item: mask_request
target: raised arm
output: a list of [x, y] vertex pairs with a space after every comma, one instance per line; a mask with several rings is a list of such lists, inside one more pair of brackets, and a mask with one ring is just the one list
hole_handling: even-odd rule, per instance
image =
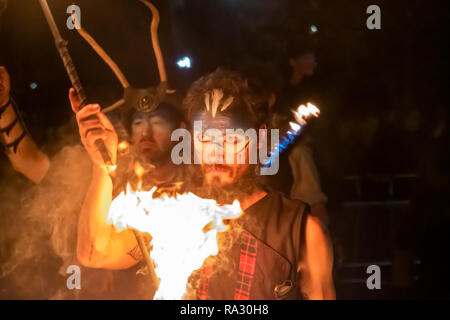
[[103, 139], [114, 164], [116, 159], [117, 145], [117, 136], [113, 126], [108, 119], [100, 110], [100, 106], [94, 104], [88, 105], [81, 109], [75, 90], [71, 89], [69, 93], [72, 108], [76, 115], [81, 140], [93, 163], [93, 173], [91, 182], [81, 210], [78, 227], [77, 257], [83, 265], [94, 268], [117, 269], [126, 269], [136, 264], [140, 259], [135, 250], [137, 242], [132, 231], [126, 230], [118, 233], [112, 225], [107, 224], [107, 216], [112, 200], [113, 184], [107, 168], [103, 162], [102, 157], [95, 145], [96, 139]]
[[44, 178], [50, 166], [50, 162], [48, 158], [37, 146], [25, 128], [24, 124], [21, 120], [18, 110], [14, 108], [12, 99], [10, 97], [10, 78], [8, 72], [4, 67], [0, 66], [0, 141], [4, 145], [6, 153], [14, 169], [22, 174], [30, 180], [37, 184]]

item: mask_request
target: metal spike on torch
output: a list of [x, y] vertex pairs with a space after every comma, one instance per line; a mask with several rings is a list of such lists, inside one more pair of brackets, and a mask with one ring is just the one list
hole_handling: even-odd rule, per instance
[[[81, 108], [85, 107], [87, 98], [74, 65], [68, 50], [67, 47], [68, 42], [62, 38], [53, 16], [46, 0], [39, 0], [41, 6], [55, 41], [55, 45], [64, 64], [64, 66], [72, 84], [81, 102]], [[102, 157], [105, 164], [110, 168], [112, 168], [113, 164], [105, 145], [102, 140], [97, 140], [95, 143]]]

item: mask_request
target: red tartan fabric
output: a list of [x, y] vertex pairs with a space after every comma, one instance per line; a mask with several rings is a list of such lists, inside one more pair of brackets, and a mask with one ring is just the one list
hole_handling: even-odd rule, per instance
[[[249, 300], [252, 286], [252, 282], [255, 274], [256, 260], [258, 246], [256, 238], [248, 232], [243, 232], [241, 236], [240, 246], [239, 265], [235, 289], [234, 298], [236, 300]], [[208, 298], [209, 281], [212, 273], [212, 265], [201, 267], [200, 274], [200, 280], [199, 285], [196, 291], [198, 300], [207, 300]]]
[[[200, 271], [195, 285], [198, 290], [198, 299], [230, 300], [228, 299], [246, 300], [255, 299], [266, 300], [275, 299], [274, 290], [275, 286], [289, 280], [295, 282], [296, 276], [295, 271], [299, 261], [298, 250], [302, 237], [302, 227], [309, 210], [302, 201], [285, 199], [280, 193], [269, 193], [266, 197], [250, 207], [239, 221], [237, 230], [242, 232], [232, 234], [231, 245], [227, 250], [220, 251], [218, 257], [211, 258], [211, 269], [204, 272]], [[302, 299], [301, 291], [297, 288], [290, 292], [286, 299]]]
[[252, 282], [255, 274], [256, 259], [258, 246], [256, 238], [247, 232], [243, 232], [241, 239], [240, 260], [239, 265], [238, 276], [235, 291], [234, 300], [249, 300], [252, 286]]
[[200, 300], [206, 300], [208, 299], [208, 295], [209, 281], [212, 270], [212, 266], [208, 265], [201, 268], [200, 273], [201, 271], [201, 275], [200, 277], [201, 279], [200, 284], [196, 291], [197, 293], [197, 298]]

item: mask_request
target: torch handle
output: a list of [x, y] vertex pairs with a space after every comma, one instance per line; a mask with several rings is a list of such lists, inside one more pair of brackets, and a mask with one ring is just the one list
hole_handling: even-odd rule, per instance
[[103, 161], [106, 165], [111, 166], [113, 165], [111, 158], [109, 155], [108, 151], [104, 143], [104, 141], [99, 139], [95, 141], [95, 144], [102, 157]]
[[[78, 97], [81, 102], [81, 109], [86, 105], [87, 97], [84, 90], [83, 86], [81, 84], [80, 79], [74, 65], [70, 55], [67, 48], [67, 42], [64, 40], [57, 40], [55, 43], [67, 73], [68, 74], [73, 87], [77, 93]], [[111, 158], [103, 141], [98, 139], [95, 144], [100, 153], [105, 164], [110, 166], [113, 165]]]
[[158, 278], [156, 274], [154, 265], [152, 261], [149, 253], [142, 235], [138, 230], [134, 229], [133, 228], [133, 232], [137, 241], [142, 254], [147, 267], [148, 272], [155, 290], [158, 288], [159, 282]]
[[55, 43], [67, 73], [70, 79], [71, 83], [77, 94], [81, 102], [81, 106], [84, 107], [86, 103], [87, 98], [84, 89], [81, 84], [79, 77], [67, 48], [67, 42], [64, 40], [57, 40]]

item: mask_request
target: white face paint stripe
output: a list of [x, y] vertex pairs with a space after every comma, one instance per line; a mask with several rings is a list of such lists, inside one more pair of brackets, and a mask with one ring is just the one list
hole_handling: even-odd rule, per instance
[[222, 89], [213, 89], [213, 90], [205, 93], [205, 102], [206, 110], [211, 113], [214, 119], [218, 111], [221, 112], [225, 111], [233, 102], [235, 97], [231, 96], [230, 96], [226, 99], [223, 102], [224, 94]]
[[213, 118], [214, 118], [216, 114], [219, 107], [219, 105], [224, 95], [222, 90], [220, 89], [214, 89], [212, 95], [212, 114]]
[[210, 109], [210, 93], [208, 92], [206, 93], [205, 94], [205, 103], [207, 111], [211, 110]]
[[234, 101], [234, 97], [230, 96], [223, 104], [220, 111], [222, 112], [226, 110], [232, 103]]

